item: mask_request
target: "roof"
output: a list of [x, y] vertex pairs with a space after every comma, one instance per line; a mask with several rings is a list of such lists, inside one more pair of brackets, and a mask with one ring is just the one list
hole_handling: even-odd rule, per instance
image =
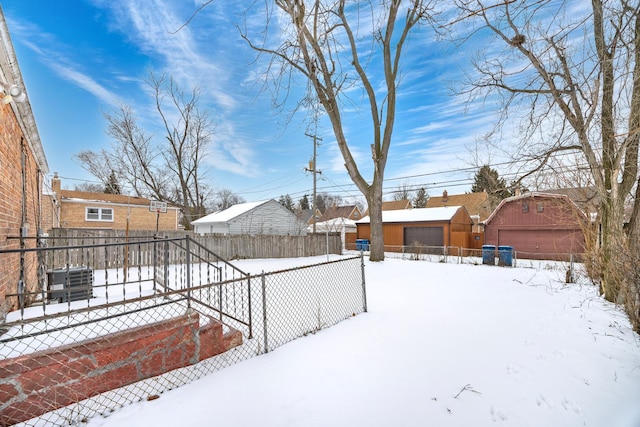
[[[446, 206], [448, 207], [425, 208], [399, 209], [401, 210], [382, 211], [382, 217], [383, 223], [406, 222], [417, 222], [440, 221], [450, 221], [462, 206]], [[366, 223], [370, 223], [370, 217], [368, 216], [356, 222], [356, 224]]]
[[[346, 218], [338, 217], [340, 218], [335, 218], [325, 221], [316, 223], [316, 232], [340, 232], [344, 230], [351, 229], [355, 230], [356, 222], [352, 220]], [[309, 225], [307, 228], [308, 232], [313, 230], [313, 225]]]
[[457, 206], [464, 206], [470, 215], [479, 215], [481, 221], [489, 217], [491, 213], [491, 209], [487, 193], [483, 191], [484, 192], [479, 192], [455, 195], [439, 196], [430, 197], [427, 202], [425, 208], [432, 208], [452, 205]]
[[207, 215], [192, 222], [192, 224], [217, 223], [221, 223], [226, 222], [252, 210], [271, 201], [272, 200], [262, 200], [264, 201], [242, 203], [234, 205], [224, 210]]
[[[413, 206], [410, 200], [406, 199], [395, 201], [382, 201], [382, 211], [398, 210], [407, 209], [412, 209]], [[369, 215], [369, 209], [367, 208], [363, 215], [364, 216]]]
[[99, 193], [69, 190], [59, 190], [59, 196], [61, 200], [70, 200], [103, 202], [133, 205], [149, 206], [151, 201], [150, 199], [126, 195], [118, 194]]
[[336, 218], [350, 218], [356, 210], [359, 211], [356, 205], [348, 205], [346, 206], [334, 206], [327, 208], [320, 219], [321, 221], [325, 221]]
[[505, 204], [524, 199], [528, 199], [541, 198], [550, 199], [565, 200], [568, 204], [572, 206], [579, 212], [583, 215], [585, 215], [583, 211], [565, 194], [558, 194], [542, 192], [527, 192], [520, 195], [514, 196], [507, 198], [503, 199], [500, 203], [488, 218], [483, 222], [486, 224], [490, 223], [496, 215]]
[[[11, 102], [10, 105], [16, 115], [17, 121], [21, 128], [22, 133], [30, 148], [41, 170], [45, 174], [49, 172], [49, 167], [28, 96], [24, 102]], [[0, 6], [0, 69], [1, 79], [8, 84], [14, 84], [21, 88], [26, 93], [26, 88], [11, 38], [4, 14]]]
[[545, 193], [567, 195], [572, 201], [585, 211], [592, 212], [596, 211], [600, 201], [600, 199], [595, 187], [576, 187], [572, 188], [549, 189], [543, 191]]

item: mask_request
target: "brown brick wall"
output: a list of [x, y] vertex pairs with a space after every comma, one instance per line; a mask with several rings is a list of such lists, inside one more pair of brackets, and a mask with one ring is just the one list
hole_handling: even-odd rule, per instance
[[4, 385], [0, 384], [0, 426], [7, 426], [27, 420], [98, 394], [189, 365], [224, 352], [242, 343], [242, 334], [234, 329], [224, 335], [222, 324], [212, 319], [203, 327], [199, 327], [199, 316], [194, 313], [112, 334], [19, 357], [0, 361], [0, 378], [6, 379]]
[[[143, 206], [139, 205], [128, 205], [110, 204], [102, 202], [68, 201], [62, 200], [60, 210], [60, 226], [63, 228], [101, 228], [125, 230], [127, 225], [127, 215], [129, 218], [129, 230], [155, 230], [157, 214], [149, 211], [148, 205]], [[113, 222], [91, 221], [85, 221], [85, 212], [87, 207], [108, 208], [113, 208], [114, 212], [114, 218]], [[167, 209], [167, 213], [160, 213], [158, 219], [158, 227], [159, 231], [173, 231], [177, 230], [178, 218], [178, 209]]]
[[[38, 228], [41, 227], [40, 216], [41, 172], [27, 142], [21, 138], [22, 132], [11, 105], [0, 105], [0, 249], [16, 249], [20, 247], [20, 236], [23, 213], [27, 226], [27, 236], [31, 239], [25, 239], [24, 246], [28, 248], [35, 247]], [[17, 298], [5, 298], [6, 294], [16, 293], [21, 276], [30, 292], [38, 290], [36, 255], [30, 252], [21, 259], [17, 254], [3, 254], [0, 258], [0, 322], [5, 312], [17, 308]], [[25, 197], [23, 200], [23, 175], [25, 179]]]

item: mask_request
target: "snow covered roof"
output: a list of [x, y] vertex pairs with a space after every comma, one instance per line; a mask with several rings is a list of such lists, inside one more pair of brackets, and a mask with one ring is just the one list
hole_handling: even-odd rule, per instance
[[213, 213], [191, 222], [193, 224], [200, 224], [209, 223], [226, 222], [258, 207], [269, 202], [271, 200], [263, 200], [263, 201], [243, 203], [232, 206], [224, 210]]
[[[356, 226], [356, 222], [352, 220], [345, 218], [340, 217], [338, 218], [334, 218], [329, 220], [316, 223], [316, 232], [341, 232], [344, 230], [351, 229], [355, 230]], [[313, 225], [309, 225], [306, 229], [310, 232], [314, 231], [313, 230]]]
[[[382, 214], [383, 223], [406, 222], [446, 221], [451, 220], [461, 206], [445, 206], [447, 207], [425, 208], [419, 208], [383, 211]], [[370, 222], [370, 217], [368, 216], [356, 222], [357, 224]]]

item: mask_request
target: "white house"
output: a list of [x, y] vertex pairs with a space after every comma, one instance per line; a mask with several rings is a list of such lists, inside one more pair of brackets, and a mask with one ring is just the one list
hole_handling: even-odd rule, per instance
[[217, 234], [268, 235], [306, 235], [306, 225], [298, 217], [274, 199], [263, 201], [238, 204], [225, 210], [213, 213], [192, 222], [194, 232], [200, 234], [206, 234], [210, 233]]

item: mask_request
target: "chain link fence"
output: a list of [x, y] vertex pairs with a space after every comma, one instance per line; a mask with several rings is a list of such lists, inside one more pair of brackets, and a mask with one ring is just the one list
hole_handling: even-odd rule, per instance
[[0, 425], [41, 426], [78, 425], [92, 417], [104, 415], [132, 402], [155, 399], [160, 394], [233, 364], [272, 350], [288, 342], [366, 311], [364, 265], [362, 256], [353, 256], [314, 265], [256, 275], [245, 273], [187, 237], [178, 239], [144, 240], [91, 245], [48, 246], [35, 249], [43, 263], [38, 277], [45, 278], [41, 283], [19, 287], [6, 297], [13, 309], [0, 324]]
[[[510, 251], [508, 261], [502, 265], [504, 260], [499, 260], [501, 254], [498, 249], [493, 255], [497, 255], [493, 261], [492, 265], [501, 265], [505, 267], [512, 267], [529, 268], [541, 270], [549, 270], [557, 272], [558, 280], [581, 285], [595, 285], [589, 277], [583, 262], [585, 254], [579, 253], [530, 253], [523, 251]], [[385, 258], [393, 258], [441, 263], [467, 264], [478, 265], [485, 263], [482, 249], [463, 248], [454, 246], [439, 246], [417, 245], [408, 245], [410, 246], [385, 245]]]

